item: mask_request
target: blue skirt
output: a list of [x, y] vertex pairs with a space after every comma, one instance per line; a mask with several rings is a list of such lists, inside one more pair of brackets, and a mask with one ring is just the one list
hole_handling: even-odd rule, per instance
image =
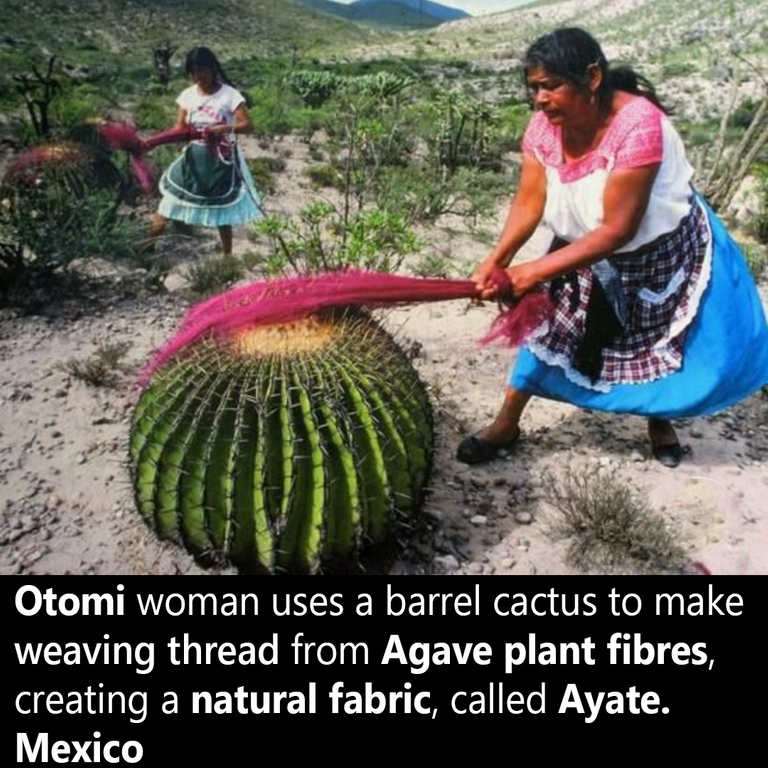
[[682, 369], [659, 379], [645, 383], [616, 384], [605, 393], [583, 387], [567, 379], [562, 368], [542, 361], [526, 348], [521, 349], [509, 378], [509, 384], [517, 390], [591, 409], [668, 418], [688, 417], [709, 414], [730, 406], [768, 384], [768, 324], [754, 280], [739, 248], [715, 214], [706, 206], [712, 234], [712, 268], [710, 280], [685, 340]]
[[162, 196], [158, 211], [163, 217], [189, 224], [210, 227], [241, 225], [257, 220], [263, 216], [261, 198], [242, 152], [236, 147], [236, 165], [215, 163], [211, 157], [206, 158], [225, 181], [223, 193], [215, 197], [209, 196], [194, 188], [187, 188], [184, 182], [205, 186], [206, 179], [198, 178], [206, 166], [195, 168], [189, 172], [190, 154], [195, 147], [188, 145], [162, 176], [159, 186]]

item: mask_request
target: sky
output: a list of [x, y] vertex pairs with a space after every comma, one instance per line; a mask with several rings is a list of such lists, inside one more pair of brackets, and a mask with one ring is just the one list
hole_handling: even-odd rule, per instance
[[[475, 16], [487, 14], [510, 9], [530, 1], [531, 0], [433, 0], [443, 5], [464, 10]], [[335, 0], [347, 4], [353, 2], [353, 0]]]

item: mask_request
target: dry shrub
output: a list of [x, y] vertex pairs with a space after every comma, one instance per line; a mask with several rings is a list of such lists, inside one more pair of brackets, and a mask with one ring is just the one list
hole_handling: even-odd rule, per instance
[[623, 572], [664, 573], [679, 571], [686, 561], [685, 554], [669, 521], [652, 509], [638, 491], [597, 468], [568, 466], [562, 474], [548, 473], [544, 480], [544, 498], [554, 511], [548, 515], [548, 535], [554, 539], [571, 538], [568, 553], [568, 561], [581, 570], [605, 569]]
[[115, 387], [119, 383], [121, 374], [126, 373], [126, 367], [121, 361], [130, 348], [130, 344], [126, 342], [101, 342], [92, 356], [82, 360], [72, 358], [63, 364], [63, 369], [71, 376], [91, 386], [98, 387]]

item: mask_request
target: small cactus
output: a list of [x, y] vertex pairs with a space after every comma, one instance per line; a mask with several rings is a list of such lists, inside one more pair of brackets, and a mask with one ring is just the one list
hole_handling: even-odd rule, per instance
[[232, 561], [242, 571], [307, 573], [350, 566], [366, 546], [384, 543], [402, 520], [420, 507], [432, 459], [433, 435], [430, 401], [415, 371], [396, 343], [365, 314], [345, 312], [311, 317], [283, 325], [240, 329], [223, 338], [210, 336], [197, 342], [157, 372], [138, 403], [133, 422], [130, 451], [136, 500], [141, 514], [161, 538], [177, 540], [204, 562]]

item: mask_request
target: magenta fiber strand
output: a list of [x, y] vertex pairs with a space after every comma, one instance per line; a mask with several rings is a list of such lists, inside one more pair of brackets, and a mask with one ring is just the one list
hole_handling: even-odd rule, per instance
[[[180, 330], [157, 353], [140, 374], [139, 384], [146, 385], [154, 372], [183, 349], [208, 333], [225, 336], [240, 328], [287, 323], [324, 309], [352, 306], [372, 308], [392, 307], [409, 303], [474, 298], [478, 296], [476, 285], [472, 280], [451, 280], [436, 278], [416, 278], [364, 271], [347, 271], [326, 274], [261, 281], [232, 290], [201, 303], [190, 309], [181, 322]], [[496, 321], [482, 344], [504, 337], [510, 345], [519, 345], [551, 314], [552, 304], [548, 297], [534, 291], [512, 304]]]

